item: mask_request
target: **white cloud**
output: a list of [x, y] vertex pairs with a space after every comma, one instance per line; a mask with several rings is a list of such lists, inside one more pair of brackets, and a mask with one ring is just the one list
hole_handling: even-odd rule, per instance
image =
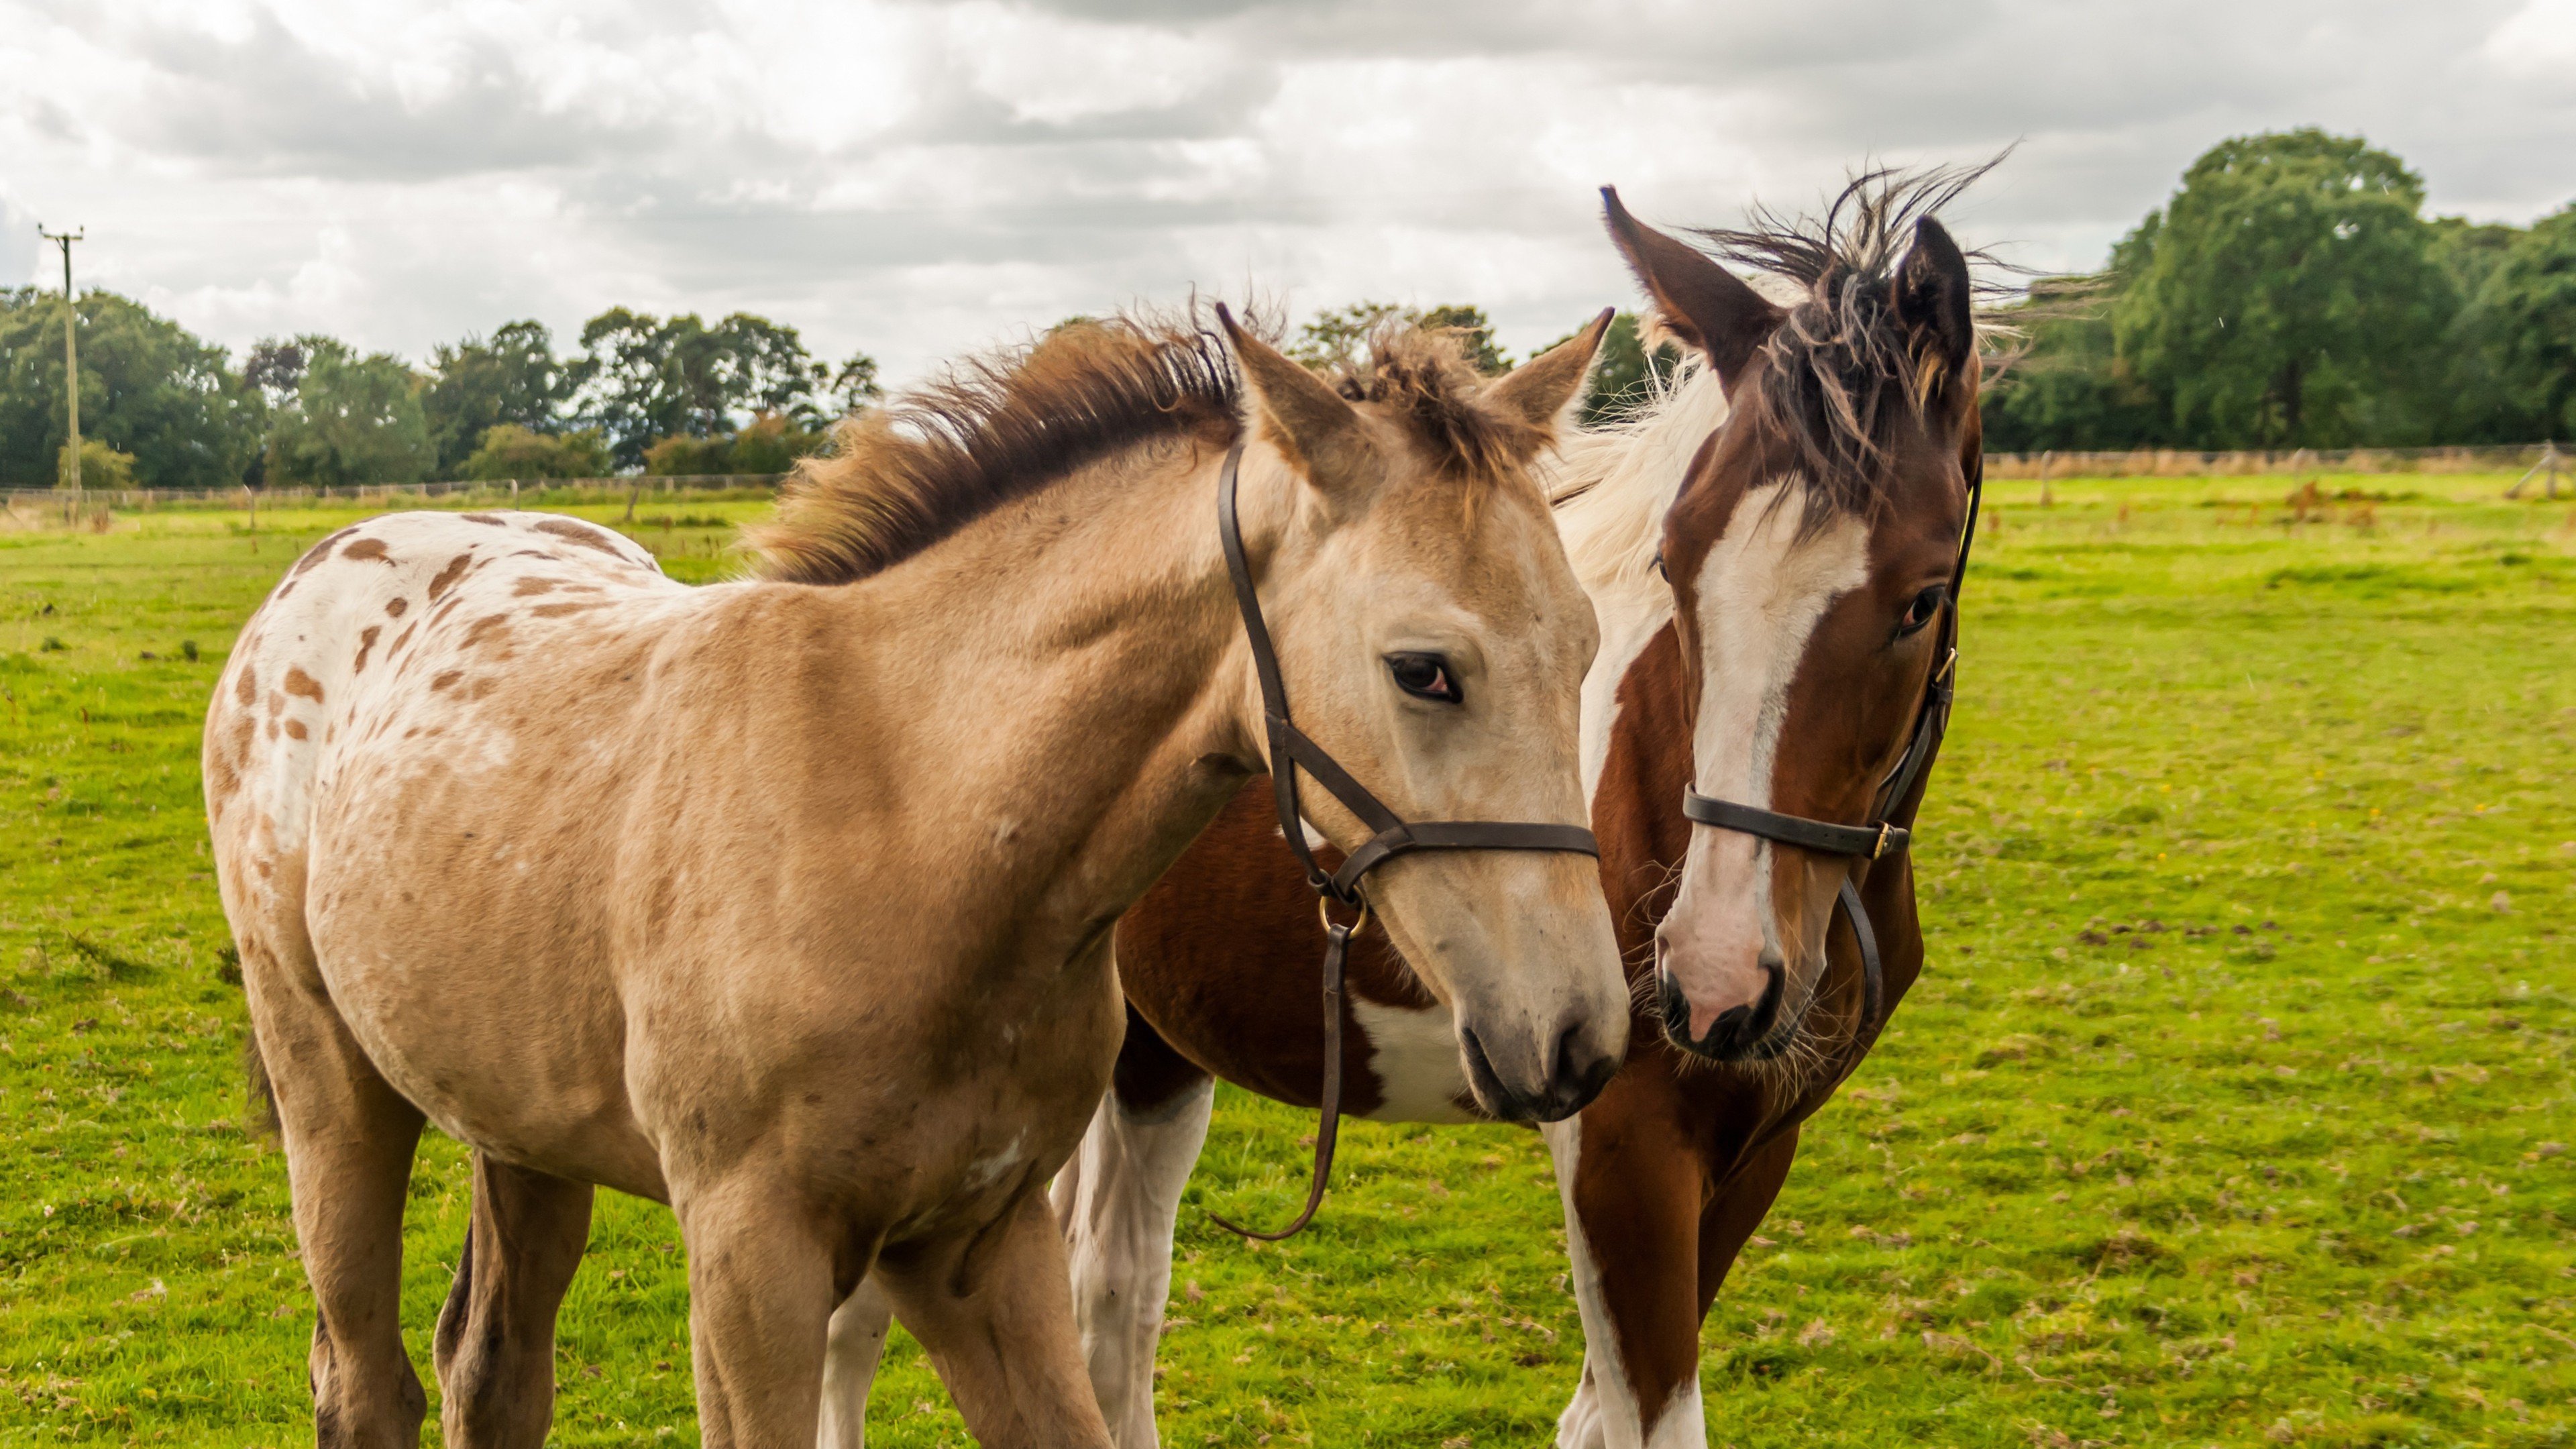
[[1094, 0], [801, 3], [725, 0], [0, 0], [0, 284], [34, 273], [30, 215], [92, 228], [82, 270], [235, 347], [266, 334], [318, 329], [419, 357], [435, 342], [533, 314], [567, 335], [602, 306], [771, 314], [832, 355], [867, 346], [900, 378], [943, 356], [1079, 311], [1251, 287], [1304, 309], [1364, 297], [1486, 304], [1515, 348], [1536, 347], [1631, 289], [1598, 233], [1594, 187], [1610, 181], [1651, 220], [1723, 224], [1750, 199], [1807, 202], [1864, 160], [1971, 160], [2023, 146], [1956, 214], [1962, 233], [2041, 267], [2091, 265], [2219, 137], [2305, 122], [2368, 135], [2426, 173], [2436, 209], [2525, 220], [2576, 193], [2576, 0], [2173, 0], [2149, 9], [2028, 0], [1758, 0], [1716, 7], [1701, 0]]

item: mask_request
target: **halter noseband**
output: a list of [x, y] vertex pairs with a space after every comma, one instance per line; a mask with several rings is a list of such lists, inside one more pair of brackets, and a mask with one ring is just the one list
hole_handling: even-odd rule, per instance
[[[1686, 785], [1682, 813], [1693, 822], [1815, 852], [1852, 858], [1856, 868], [1840, 883], [1836, 904], [1853, 931], [1862, 966], [1861, 1017], [1833, 1085], [1838, 1086], [1858, 1065], [1886, 1025], [1882, 961], [1874, 932], [1856, 882], [1868, 863], [1909, 849], [1914, 831], [1891, 818], [1912, 795], [1936, 757], [1945, 734], [1954, 696], [1959, 596], [1970, 557], [1982, 495], [1982, 458], [1967, 481], [1967, 513], [1943, 610], [1938, 657], [1905, 752], [1878, 791], [1870, 824], [1856, 826], [1813, 819], [1706, 796]], [[1831, 1096], [1830, 1086], [1747, 1145], [1739, 1161], [1804, 1121]]]
[[[1323, 965], [1324, 1071], [1313, 1173], [1306, 1205], [1290, 1225], [1276, 1232], [1258, 1232], [1209, 1213], [1217, 1224], [1247, 1238], [1276, 1242], [1301, 1231], [1314, 1217], [1326, 1190], [1336, 1143], [1342, 1082], [1341, 1003], [1345, 959], [1350, 939], [1368, 924], [1369, 905], [1360, 889], [1364, 876], [1397, 856], [1420, 850], [1518, 850], [1600, 854], [1593, 831], [1578, 826], [1486, 821], [1405, 822], [1292, 724], [1282, 672], [1261, 609], [1242, 541], [1237, 508], [1237, 481], [1245, 444], [1238, 440], [1223, 461], [1218, 490], [1219, 536], [1262, 696], [1275, 801], [1282, 835], [1304, 866], [1310, 887], [1316, 892], [1329, 939]], [[1374, 833], [1347, 857], [1338, 872], [1325, 871], [1307, 840], [1297, 778], [1300, 767]], [[1337, 902], [1359, 912], [1348, 924], [1332, 921], [1330, 907]]]

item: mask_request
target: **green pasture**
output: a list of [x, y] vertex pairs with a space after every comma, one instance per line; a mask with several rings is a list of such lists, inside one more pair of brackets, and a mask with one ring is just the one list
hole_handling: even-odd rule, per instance
[[[2332, 477], [2295, 507], [2281, 478], [2074, 480], [1996, 484], [1967, 597], [1961, 704], [1918, 847], [1932, 964], [1859, 1079], [1810, 1125], [1800, 1166], [1710, 1320], [1704, 1368], [1716, 1445], [2557, 1445], [2576, 1439], [2576, 1018], [2569, 932], [2576, 919], [2576, 515], [2570, 505], [2499, 502], [2506, 478]], [[236, 1054], [243, 1019], [210, 870], [194, 762], [201, 711], [235, 629], [303, 545], [358, 513], [202, 509], [124, 515], [78, 529], [0, 520], [0, 1444], [278, 1445], [308, 1437], [304, 1355], [311, 1324], [276, 1150], [245, 1132]], [[1252, 1250], [1204, 1224], [1197, 1207], [1284, 1218], [1300, 1181], [1303, 1116], [1227, 1093], [1182, 1233], [1159, 1404], [1165, 1444], [1525, 1445], [1545, 1442], [1581, 1360], [1554, 1188], [1536, 1136], [1516, 1129], [1348, 1128], [1339, 1184], [1319, 1227], [1287, 1246]], [[664, 1208], [607, 1197], [562, 1323], [558, 1443], [693, 1443], [681, 1249]], [[464, 1154], [434, 1138], [413, 1181], [407, 1313], [419, 1365], [466, 1219]], [[650, 498], [624, 526], [690, 580], [724, 573], [727, 527], [764, 505]], [[963, 1442], [919, 1351], [899, 1338], [874, 1403], [870, 1442], [899, 1448]], [[570, 506], [615, 524], [623, 497]]]

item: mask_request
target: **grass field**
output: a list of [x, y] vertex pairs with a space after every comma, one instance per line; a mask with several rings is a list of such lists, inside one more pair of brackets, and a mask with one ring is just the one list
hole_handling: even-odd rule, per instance
[[[2280, 479], [2134, 480], [1997, 485], [1968, 596], [1961, 703], [1919, 845], [1933, 964], [1858, 1081], [1811, 1124], [1801, 1165], [1710, 1320], [1706, 1364], [1712, 1442], [1734, 1445], [2559, 1445], [2576, 1437], [2576, 1017], [2569, 931], [2576, 922], [2576, 519], [2566, 506], [2497, 503], [2497, 478], [2328, 478], [2323, 491], [2394, 490], [2291, 512]], [[119, 519], [110, 532], [0, 532], [0, 1443], [277, 1444], [309, 1439], [303, 1359], [312, 1316], [288, 1229], [281, 1159], [241, 1127], [239, 989], [230, 983], [195, 774], [197, 724], [233, 632], [299, 548], [355, 513], [166, 512]], [[1535, 1135], [1508, 1129], [1348, 1129], [1339, 1185], [1318, 1229], [1282, 1248], [1251, 1250], [1203, 1224], [1196, 1205], [1284, 1217], [1308, 1121], [1228, 1093], [1184, 1223], [1160, 1409], [1166, 1444], [1541, 1444], [1580, 1364], [1554, 1191]], [[605, 1195], [560, 1340], [558, 1443], [692, 1442], [682, 1258], [665, 1209]], [[433, 1136], [413, 1183], [406, 1312], [419, 1365], [466, 1219], [464, 1154]], [[925, 1447], [964, 1439], [919, 1351], [899, 1338], [870, 1420], [872, 1444]], [[654, 503], [629, 527], [688, 579], [724, 571], [720, 528], [761, 505]]]

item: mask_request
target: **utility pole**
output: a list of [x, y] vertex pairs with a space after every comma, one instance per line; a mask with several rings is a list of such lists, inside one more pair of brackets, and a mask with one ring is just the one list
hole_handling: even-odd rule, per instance
[[76, 310], [72, 278], [71, 245], [85, 238], [85, 227], [71, 233], [50, 233], [38, 225], [40, 237], [58, 244], [62, 253], [65, 303], [65, 342], [69, 435], [67, 480], [70, 490], [77, 493], [83, 490], [79, 417], [76, 339]]

